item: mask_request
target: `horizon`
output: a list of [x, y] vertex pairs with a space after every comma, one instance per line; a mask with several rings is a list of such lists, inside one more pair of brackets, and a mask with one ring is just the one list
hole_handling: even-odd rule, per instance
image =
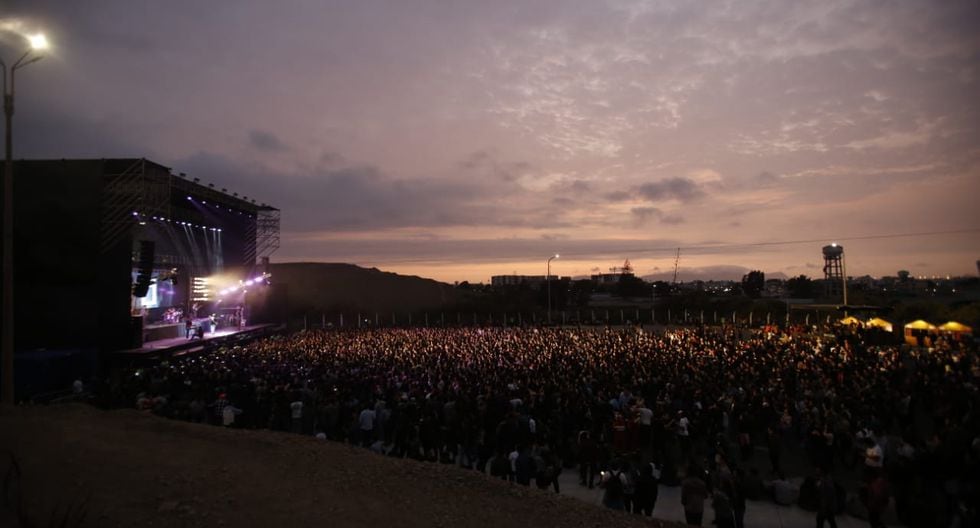
[[[745, 274], [757, 269], [744, 268], [733, 266], [713, 266], [692, 271], [678, 271], [678, 283], [709, 282], [739, 282]], [[343, 262], [311, 261], [296, 260], [298, 261], [278, 261], [271, 264], [276, 265], [311, 264], [354, 266], [363, 269], [374, 269], [383, 273], [393, 273], [400, 276], [431, 280], [450, 285], [456, 285], [466, 282], [470, 284], [490, 285], [492, 275], [480, 281], [447, 281], [424, 275], [404, 273], [375, 266], [363, 266], [358, 264]], [[958, 275], [921, 275], [909, 274], [911, 280], [953, 280], [978, 278], [978, 273]], [[812, 280], [826, 280], [823, 276], [805, 274], [787, 275], [781, 271], [771, 272], [764, 270], [757, 270], [764, 273], [766, 279], [789, 280], [803, 275]], [[664, 281], [669, 282], [673, 275], [673, 271], [663, 271], [645, 275], [633, 274], [646, 282]], [[875, 280], [881, 280], [887, 278], [898, 278], [897, 274], [885, 275], [853, 275], [848, 273], [848, 281], [869, 277]], [[555, 281], [562, 277], [574, 280], [587, 280], [594, 274], [578, 275], [560, 275], [552, 272]], [[507, 273], [493, 276], [546, 276], [546, 274], [535, 274]], [[608, 270], [600, 273], [612, 273]], [[728, 273], [727, 278], [721, 276]]]
[[284, 7], [254, 0], [202, 5], [184, 0], [135, 8], [128, 1], [109, 0], [94, 6], [43, 0], [12, 0], [0, 21], [2, 56], [11, 57], [22, 45], [13, 32], [45, 32], [49, 46], [44, 60], [18, 74], [15, 155], [17, 159], [143, 157], [282, 209], [282, 245], [272, 261], [345, 262], [449, 282], [482, 282], [497, 274], [544, 275], [550, 254], [552, 275], [585, 276], [631, 261], [638, 277], [672, 271], [680, 248], [679, 270], [742, 269], [822, 278], [822, 245], [842, 243], [849, 276], [889, 276], [904, 268], [916, 276], [974, 276], [980, 252], [980, 112], [978, 74], [980, 4], [966, 0], [869, 4], [840, 0], [810, 5], [790, 5], [772, 0], [703, 4], [635, 0], [462, 2], [296, 2]]

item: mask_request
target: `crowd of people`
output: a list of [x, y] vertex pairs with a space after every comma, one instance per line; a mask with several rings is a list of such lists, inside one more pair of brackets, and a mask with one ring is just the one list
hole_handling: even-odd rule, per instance
[[[795, 501], [832, 525], [848, 499], [838, 474], [863, 472], [851, 491], [875, 527], [890, 496], [903, 523], [912, 526], [941, 526], [977, 520], [980, 431], [977, 349], [970, 343], [941, 342], [929, 349], [899, 345], [874, 345], [859, 332], [831, 328], [754, 332], [728, 327], [665, 330], [544, 328], [436, 328], [304, 331], [125, 372], [111, 387], [116, 400], [170, 417], [235, 427], [287, 430], [361, 445], [386, 455], [457, 464], [521, 484], [559, 491], [558, 474], [577, 467], [580, 486], [603, 486], [606, 506], [648, 515], [655, 510], [658, 485], [680, 485], [688, 523], [700, 525], [706, 502], [713, 507], [717, 525], [741, 527], [747, 500], [769, 493], [776, 501]], [[784, 454], [801, 453], [808, 462], [807, 480], [794, 491], [785, 477]], [[758, 445], [768, 453], [767, 467], [748, 467]]]

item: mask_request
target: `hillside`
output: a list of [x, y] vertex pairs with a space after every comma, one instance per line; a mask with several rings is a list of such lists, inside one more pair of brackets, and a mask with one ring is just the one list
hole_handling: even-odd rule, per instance
[[435, 310], [455, 303], [457, 298], [455, 289], [450, 285], [433, 280], [381, 271], [374, 268], [368, 269], [349, 264], [333, 263], [278, 263], [271, 266], [274, 282], [287, 285], [291, 313], [341, 310], [355, 312], [389, 314], [393, 311], [401, 313]]
[[[9, 452], [18, 461], [21, 477], [10, 482], [21, 491], [32, 526], [58, 526], [67, 508], [84, 504], [85, 520], [80, 526], [132, 527], [137, 526], [196, 527], [330, 526], [337, 528], [377, 526], [421, 527], [627, 526], [667, 526], [607, 510], [574, 499], [503, 482], [450, 466], [382, 457], [361, 449], [285, 433], [237, 430], [167, 420], [133, 410], [105, 411], [77, 404], [45, 407], [0, 407], [0, 482], [10, 475]], [[0, 526], [17, 526], [1, 502]]]

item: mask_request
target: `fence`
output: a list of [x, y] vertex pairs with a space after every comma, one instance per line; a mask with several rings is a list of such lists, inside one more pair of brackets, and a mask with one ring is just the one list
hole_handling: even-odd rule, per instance
[[585, 325], [608, 326], [643, 325], [708, 325], [712, 326], [733, 324], [746, 327], [813, 325], [831, 322], [840, 317], [834, 312], [810, 310], [758, 311], [732, 311], [728, 312], [700, 310], [644, 309], [633, 308], [629, 309], [591, 309], [552, 311], [550, 319], [546, 312], [537, 311], [495, 312], [463, 311], [416, 312], [329, 312], [307, 313], [301, 318], [289, 319], [289, 330], [327, 328], [407, 328], [440, 327], [578, 326]]

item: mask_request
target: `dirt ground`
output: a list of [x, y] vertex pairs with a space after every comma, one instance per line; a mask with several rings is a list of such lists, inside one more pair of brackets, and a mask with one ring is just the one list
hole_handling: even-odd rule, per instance
[[[85, 514], [84, 522], [67, 526], [131, 527], [154, 526], [177, 527], [299, 527], [310, 526], [351, 527], [374, 526], [410, 527], [639, 526], [675, 526], [671, 523], [651, 522], [550, 493], [498, 481], [476, 473], [448, 466], [382, 457], [358, 448], [285, 433], [237, 430], [167, 420], [133, 410], [105, 411], [79, 404], [40, 407], [0, 407], [0, 475], [7, 501], [20, 493], [29, 522], [19, 526], [55, 526], [78, 511]], [[11, 511], [19, 508], [0, 502], [0, 526], [18, 526]], [[19, 480], [11, 469], [11, 454], [19, 467]]]

